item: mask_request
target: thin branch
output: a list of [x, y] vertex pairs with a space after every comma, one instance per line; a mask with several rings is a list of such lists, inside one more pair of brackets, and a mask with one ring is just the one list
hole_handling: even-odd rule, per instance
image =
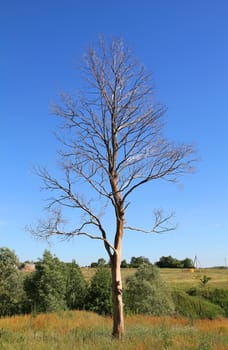
[[174, 212], [169, 215], [165, 217], [163, 215], [163, 211], [159, 210], [158, 210], [154, 212], [155, 217], [155, 221], [153, 226], [150, 230], [146, 230], [142, 228], [130, 226], [127, 226], [123, 227], [127, 230], [128, 230], [145, 233], [149, 234], [154, 233], [158, 233], [158, 234], [175, 230], [177, 227], [177, 225], [173, 225], [170, 221], [174, 216]]

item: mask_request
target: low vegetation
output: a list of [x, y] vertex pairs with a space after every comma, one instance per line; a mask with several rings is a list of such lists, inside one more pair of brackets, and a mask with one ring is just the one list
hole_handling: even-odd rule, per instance
[[124, 282], [123, 296], [125, 305], [126, 325], [126, 335], [122, 341], [118, 342], [110, 338], [110, 333], [112, 325], [111, 278], [111, 270], [104, 260], [100, 259], [97, 268], [80, 268], [75, 261], [65, 264], [46, 250], [42, 258], [35, 265], [35, 271], [20, 271], [20, 264], [15, 254], [7, 248], [1, 248], [0, 253], [0, 332], [0, 350], [24, 350], [31, 349], [35, 350], [102, 349], [144, 349], [169, 350], [224, 350], [228, 348], [228, 303], [227, 270], [223, 269], [216, 270], [212, 269], [193, 272], [185, 269], [162, 269], [144, 260], [138, 268], [123, 268]]
[[[48, 251], [44, 252], [43, 257], [36, 263], [34, 271], [20, 271], [21, 264], [14, 253], [7, 248], [1, 248], [0, 253], [0, 316], [11, 316], [21, 314], [31, 314], [46, 313], [67, 310], [83, 310], [92, 311], [102, 315], [112, 315], [111, 274], [109, 266], [104, 259], [99, 259], [96, 268], [80, 268], [75, 261], [68, 263], [62, 262]], [[191, 269], [159, 268], [144, 257], [133, 257], [130, 262], [134, 265], [140, 264], [138, 268], [123, 268], [123, 295], [125, 307], [125, 314], [139, 314], [159, 316], [189, 317], [191, 319], [212, 319], [228, 316], [228, 308], [227, 269], [216, 270], [212, 269], [203, 271]], [[175, 262], [176, 259], [167, 259]]]
[[100, 316], [94, 313], [82, 311], [67, 311], [55, 313], [34, 315], [18, 316], [0, 319], [0, 348], [3, 350], [26, 350], [30, 349], [35, 350], [77, 350], [98, 350], [102, 349], [135, 350], [149, 350], [153, 349], [160, 350], [226, 350], [228, 346], [228, 319], [204, 320], [190, 320], [182, 318], [161, 317], [136, 315], [126, 317], [126, 333], [124, 339], [120, 342], [110, 338], [110, 334], [112, 326], [112, 321], [110, 317]]

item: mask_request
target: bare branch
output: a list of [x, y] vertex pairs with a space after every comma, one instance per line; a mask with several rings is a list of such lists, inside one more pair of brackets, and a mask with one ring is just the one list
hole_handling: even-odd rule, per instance
[[168, 216], [164, 216], [163, 211], [161, 210], [155, 210], [154, 213], [155, 218], [153, 227], [149, 230], [146, 230], [142, 228], [137, 227], [127, 226], [123, 227], [127, 230], [130, 230], [138, 232], [147, 233], [149, 234], [154, 233], [158, 233], [158, 234], [171, 231], [176, 229], [178, 225], [174, 225], [170, 220], [174, 217], [174, 213], [169, 214]]
[[[75, 229], [68, 231], [65, 228], [66, 221], [62, 218], [62, 214], [60, 209], [51, 209], [51, 216], [43, 220], [39, 220], [36, 226], [27, 226], [27, 230], [34, 236], [41, 239], [48, 239], [54, 236], [59, 236], [63, 240], [67, 240], [72, 238], [76, 236], [85, 236], [95, 240], [99, 240], [103, 241], [106, 247], [108, 253], [111, 257], [111, 249], [115, 252], [115, 248], [112, 245], [107, 239], [105, 234], [102, 231], [102, 227], [98, 227], [100, 225], [91, 220], [83, 222], [81, 226]], [[102, 232], [101, 236], [88, 233], [88, 230], [84, 231], [87, 227], [93, 225], [94, 225]]]
[[[195, 160], [193, 156], [195, 151], [192, 145], [176, 144], [164, 137], [162, 132], [166, 107], [155, 103], [151, 75], [145, 69], [134, 57], [130, 49], [125, 48], [122, 40], [112, 40], [109, 45], [102, 38], [97, 47], [90, 47], [84, 57], [82, 72], [86, 83], [84, 91], [76, 94], [60, 93], [60, 103], [53, 105], [52, 110], [62, 121], [57, 137], [60, 143], [59, 162], [61, 173], [61, 178], [53, 176], [44, 168], [37, 168], [36, 172], [43, 182], [43, 188], [52, 194], [47, 201], [47, 208], [52, 210], [52, 217], [44, 223], [40, 222], [37, 229], [32, 232], [40, 236], [50, 237], [56, 235], [67, 238], [82, 235], [95, 239], [102, 240], [110, 257], [114, 251], [120, 250], [124, 229], [125, 213], [128, 207], [131, 194], [145, 184], [155, 180], [165, 180], [171, 182], [175, 182], [183, 175], [192, 171]], [[156, 211], [154, 225], [150, 231], [126, 225], [125, 230], [159, 233], [172, 230], [176, 227], [169, 224], [172, 215], [164, 217], [162, 211]], [[61, 217], [55, 210], [60, 207], [82, 213], [82, 222], [70, 231], [66, 231]], [[115, 244], [111, 245], [106, 231], [102, 215], [107, 208], [112, 210], [114, 224], [113, 231]], [[97, 230], [98, 235], [91, 233], [91, 227]]]

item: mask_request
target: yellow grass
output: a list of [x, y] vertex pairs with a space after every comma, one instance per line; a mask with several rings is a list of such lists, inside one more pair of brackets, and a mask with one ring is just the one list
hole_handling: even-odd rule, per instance
[[228, 350], [228, 319], [190, 321], [186, 319], [179, 318], [142, 316], [140, 315], [126, 317], [126, 334], [123, 340], [119, 342], [112, 339], [110, 335], [112, 326], [112, 320], [108, 317], [102, 317], [90, 312], [76, 311], [60, 312], [60, 313], [20, 316], [0, 319], [0, 349], [3, 350], [71, 350], [110, 350], [114, 349], [123, 350], [166, 350], [170, 349], [175, 350]]

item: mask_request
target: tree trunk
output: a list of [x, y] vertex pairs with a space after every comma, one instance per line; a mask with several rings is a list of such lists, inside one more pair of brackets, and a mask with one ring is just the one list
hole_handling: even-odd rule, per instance
[[112, 287], [113, 309], [113, 330], [112, 335], [116, 338], [121, 339], [124, 333], [124, 317], [123, 310], [122, 289], [122, 281], [120, 265], [121, 261], [119, 260], [121, 259], [120, 252], [116, 252], [113, 254], [113, 258], [111, 263], [112, 273]]

